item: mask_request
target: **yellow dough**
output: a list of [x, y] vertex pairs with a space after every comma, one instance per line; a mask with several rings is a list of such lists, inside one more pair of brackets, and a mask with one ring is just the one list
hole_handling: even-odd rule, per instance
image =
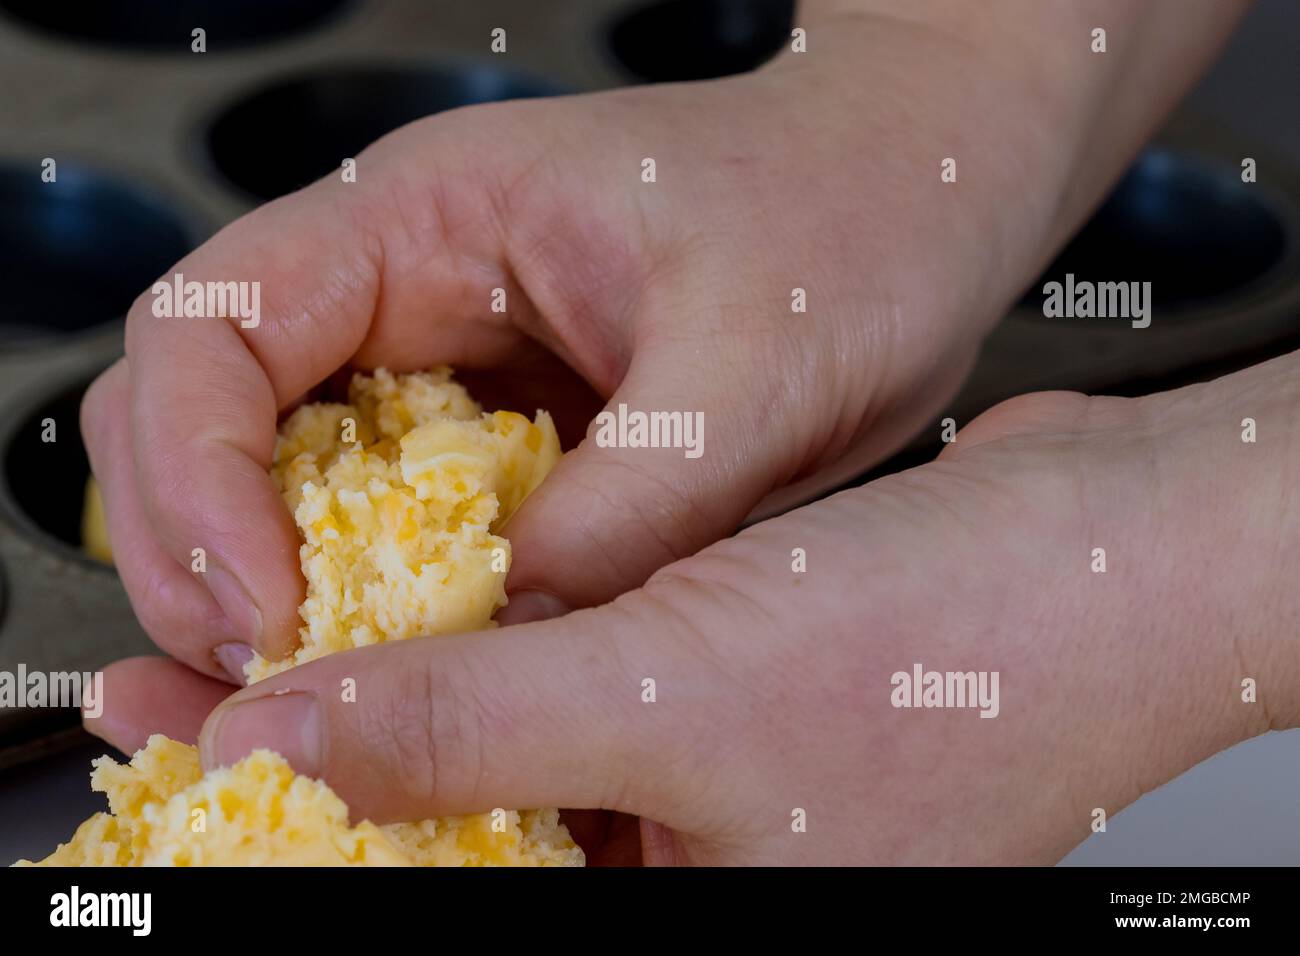
[[483, 413], [444, 368], [432, 373], [396, 377], [382, 370], [353, 379], [349, 404], [318, 404], [301, 407], [283, 423], [272, 473], [303, 537], [299, 560], [309, 588], [302, 609], [301, 647], [292, 659], [273, 663], [255, 656], [245, 670], [252, 681], [333, 652], [385, 641], [485, 628], [496, 609], [505, 603], [504, 580], [510, 557], [510, 542], [494, 534], [560, 458], [559, 442], [549, 415], [539, 412], [535, 423], [514, 412]]
[[107, 795], [111, 813], [97, 813], [80, 826], [73, 838], [37, 866], [230, 866], [253, 865], [302, 866], [451, 866], [474, 865], [519, 866], [582, 865], [582, 851], [572, 843], [555, 810], [504, 812], [495, 830], [491, 813], [379, 827], [366, 821], [349, 827], [347, 807], [324, 783], [296, 775], [282, 758], [267, 750], [256, 751], [233, 767], [202, 774], [196, 749], [156, 734], [124, 767], [106, 756], [95, 761], [92, 788]]
[[98, 485], [92, 475], [87, 481], [84, 498], [81, 526], [83, 548], [88, 555], [99, 561], [109, 564], [113, 564], [113, 556], [109, 542], [102, 499]]
[[[272, 473], [301, 533], [300, 563], [307, 582], [300, 650], [289, 661], [271, 662], [255, 656], [245, 669], [250, 683], [335, 651], [372, 643], [492, 627], [491, 615], [505, 602], [504, 581], [510, 558], [509, 542], [495, 533], [560, 458], [554, 425], [544, 411], [533, 421], [512, 412], [483, 413], [446, 369], [396, 376], [382, 370], [353, 377], [348, 404], [313, 404], [298, 408], [281, 426]], [[124, 766], [107, 757], [95, 761], [91, 787], [107, 795], [110, 812], [93, 815], [41, 865], [326, 865], [521, 866], [582, 865], [585, 859], [553, 809], [488, 813], [382, 826], [349, 823], [347, 807], [324, 783], [297, 775], [279, 755], [260, 749], [233, 766], [202, 774], [196, 749], [157, 734]], [[91, 498], [88, 488], [84, 538], [90, 551]]]

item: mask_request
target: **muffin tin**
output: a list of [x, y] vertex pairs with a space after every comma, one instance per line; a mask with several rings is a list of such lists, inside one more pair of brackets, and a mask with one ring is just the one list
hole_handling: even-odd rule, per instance
[[[1030, 390], [1063, 388], [1091, 392], [1134, 393], [1182, 385], [1300, 347], [1300, 167], [1271, 154], [1264, 144], [1244, 144], [1193, 115], [1176, 115], [1101, 207], [987, 340], [980, 363], [950, 412], [960, 424], [999, 400]], [[1149, 328], [1136, 329], [1121, 318], [1046, 318], [1042, 311], [1042, 285], [1067, 273], [1092, 281], [1152, 281], [1152, 319]], [[1270, 172], [1260, 183], [1242, 183], [1240, 163], [1247, 155]]]
[[[126, 14], [99, 0], [54, 5], [42, 0], [0, 0], [0, 86], [17, 93], [0, 116], [0, 270], [6, 290], [0, 313], [0, 670], [93, 670], [125, 655], [151, 652], [113, 571], [80, 553], [79, 522], [87, 464], [78, 433], [77, 407], [87, 383], [121, 353], [121, 316], [135, 295], [216, 229], [263, 201], [303, 185], [387, 130], [420, 115], [473, 102], [723, 74], [756, 66], [786, 40], [792, 20], [791, 0], [572, 0], [566, 3], [363, 0], [136, 0]], [[1153, 279], [1157, 313], [1149, 330], [1103, 321], [1045, 319], [1032, 297], [1016, 308], [990, 339], [978, 369], [949, 412], [962, 422], [1002, 397], [1037, 388], [1120, 390], [1188, 379], [1292, 347], [1300, 331], [1300, 169], [1268, 154], [1268, 143], [1242, 142], [1187, 111], [1178, 115], [1055, 269], [1111, 280]], [[70, 710], [0, 710], [0, 768], [77, 739], [77, 715]], [[935, 430], [881, 470], [896, 469], [926, 456]], [[1261, 183], [1241, 185], [1238, 164], [1246, 154], [1259, 160]], [[505, 26], [509, 53], [490, 54], [490, 32]], [[207, 53], [190, 52], [190, 30], [205, 27]], [[41, 161], [57, 160], [57, 184], [41, 182]], [[41, 441], [41, 421], [55, 421], [56, 441]]]

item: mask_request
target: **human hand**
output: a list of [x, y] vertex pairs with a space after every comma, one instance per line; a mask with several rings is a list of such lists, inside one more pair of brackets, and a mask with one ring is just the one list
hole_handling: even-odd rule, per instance
[[[1251, 735], [1300, 724], [1300, 667], [1293, 643], [1300, 598], [1285, 570], [1300, 561], [1299, 352], [1211, 383], [1135, 400], [1046, 393], [1005, 402], [968, 426], [937, 461], [762, 523], [656, 573], [645, 586], [599, 608], [486, 633], [412, 640], [331, 655], [238, 692], [207, 718], [200, 740], [205, 765], [228, 764], [257, 746], [268, 746], [336, 789], [357, 815], [385, 821], [521, 806], [603, 807], [642, 816], [645, 860], [652, 863], [1052, 863], [1089, 834], [1095, 807], [1109, 814], [1208, 756]], [[227, 688], [162, 659], [120, 663], [105, 674], [109, 696], [124, 686], [164, 686], [177, 734], [190, 740]], [[976, 709], [898, 709], [890, 676], [920, 663], [926, 670], [999, 673], [996, 717], [981, 720]], [[1255, 419], [1259, 441], [1242, 442], [1241, 421]], [[356, 702], [339, 699], [342, 679], [356, 680]], [[1243, 702], [1244, 678], [1258, 683], [1258, 703]], [[806, 811], [807, 831], [791, 831], [794, 809]], [[795, 548], [806, 550], [806, 572], [791, 570]], [[1096, 573], [1094, 548], [1105, 548], [1106, 571]], [[644, 700], [645, 679], [654, 679], [655, 702]]]
[[[101, 484], [119, 571], [145, 629], [163, 648], [208, 676], [237, 670], [248, 646], [277, 659], [295, 643], [302, 590], [295, 529], [267, 474], [278, 416], [344, 366], [414, 369], [447, 362], [463, 371], [476, 393], [515, 408], [551, 408], [572, 443], [604, 400], [639, 410], [699, 413], [705, 423], [703, 455], [689, 460], [681, 450], [601, 448], [589, 439], [566, 459], [508, 529], [518, 557], [507, 585], [512, 592], [539, 590], [571, 608], [597, 604], [643, 582], [652, 571], [731, 532], [766, 493], [856, 452], [851, 471], [891, 450], [941, 407], [969, 363], [980, 333], [1013, 290], [990, 282], [984, 193], [943, 197], [927, 157], [938, 124], [954, 121], [955, 107], [903, 126], [901, 101], [920, 96], [938, 79], [880, 76], [873, 86], [882, 104], [869, 125], [896, 125], [892, 146], [845, 165], [840, 154], [862, 136], [843, 122], [847, 104], [834, 94], [812, 95], [827, 76], [799, 65], [722, 82], [480, 107], [433, 117], [388, 136], [359, 157], [357, 183], [328, 180], [260, 209], [223, 231], [175, 268], [190, 281], [259, 281], [263, 314], [255, 329], [219, 319], [159, 319], [143, 295], [127, 319], [126, 356], [91, 387], [82, 410], [91, 463]], [[798, 286], [812, 298], [808, 313], [791, 312], [791, 291]], [[517, 598], [508, 613], [516, 618], [547, 612]], [[657, 182], [640, 179], [645, 156], [657, 160]], [[189, 570], [195, 547], [206, 553], [206, 573]], [[506, 291], [506, 313], [490, 309], [497, 288]], [[989, 162], [992, 180], [1011, 179]]]

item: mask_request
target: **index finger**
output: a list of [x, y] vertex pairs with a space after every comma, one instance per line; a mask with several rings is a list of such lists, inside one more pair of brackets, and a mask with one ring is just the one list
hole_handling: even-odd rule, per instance
[[[299, 536], [270, 476], [278, 412], [364, 350], [367, 362], [401, 370], [449, 362], [489, 363], [512, 345], [517, 332], [486, 320], [491, 287], [508, 283], [494, 257], [491, 224], [480, 217], [480, 230], [458, 235], [455, 255], [439, 230], [410, 227], [412, 216], [443, 224], [452, 218], [444, 208], [394, 212], [390, 190], [366, 190], [326, 181], [261, 208], [231, 225], [185, 259], [134, 305], [127, 321], [126, 346], [130, 371], [130, 411], [135, 490], [153, 534], [166, 554], [190, 570], [201, 548], [206, 567], [200, 576], [237, 632], [266, 658], [281, 658], [295, 646], [304, 583], [297, 562]], [[166, 640], [206, 652], [218, 639], [207, 634], [176, 634]], [[168, 304], [167, 282], [180, 285], [185, 301]], [[185, 316], [189, 303], [202, 315]]]

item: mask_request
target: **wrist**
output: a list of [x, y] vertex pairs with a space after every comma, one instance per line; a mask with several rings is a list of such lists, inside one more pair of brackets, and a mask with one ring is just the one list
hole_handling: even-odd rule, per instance
[[1226, 433], [1218, 469], [1203, 466], [1202, 475], [1216, 475], [1213, 485], [1223, 511], [1233, 517], [1222, 525], [1221, 545], [1209, 554], [1224, 578], [1234, 581], [1235, 606], [1224, 618], [1241, 663], [1242, 677], [1254, 680], [1258, 704], [1252, 708], [1247, 735], [1300, 726], [1300, 650], [1296, 638], [1300, 617], [1300, 591], [1295, 586], [1295, 571], [1300, 565], [1300, 388], [1300, 351], [1220, 379], [1203, 389], [1202, 420], [1221, 421]]
[[1272, 730], [1300, 726], [1300, 654], [1295, 639], [1300, 604], [1291, 570], [1300, 565], [1300, 488], [1293, 477], [1300, 473], [1300, 352], [1200, 385], [1136, 401], [1137, 429], [1147, 434], [1148, 491], [1127, 510], [1130, 526], [1149, 526], [1147, 569], [1155, 576], [1144, 593], [1132, 595], [1138, 633], [1146, 633], [1161, 667], [1182, 678], [1181, 696], [1189, 703], [1181, 721], [1184, 742], [1199, 760], [1227, 745]]
[[997, 321], [1041, 267], [1067, 197], [1071, 172], [1084, 130], [1061, 119], [1068, 112], [1045, 91], [1035, 57], [1019, 55], [1020, 37], [989, 30], [989, 17], [961, 16], [947, 23], [932, 15], [850, 10], [843, 4], [816, 8], [807, 18], [808, 53], [786, 52], [753, 77], [755, 82], [783, 89], [783, 126], [803, 141], [806, 177], [820, 185], [819, 194], [886, 238], [880, 257], [842, 264], [858, 271], [875, 261], [912, 276], [899, 293], [909, 314], [921, 309], [949, 320], [943, 334], [981, 336]]

